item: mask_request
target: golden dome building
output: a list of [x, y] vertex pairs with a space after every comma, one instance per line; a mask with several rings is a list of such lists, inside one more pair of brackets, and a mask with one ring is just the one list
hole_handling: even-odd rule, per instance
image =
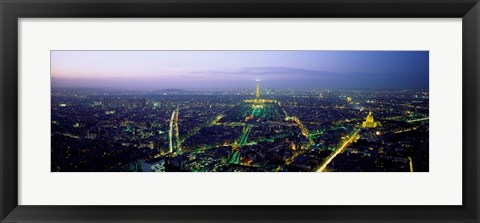
[[362, 128], [375, 128], [380, 125], [380, 122], [376, 122], [375, 123], [374, 118], [371, 111], [370, 111], [367, 116], [365, 121], [362, 124]]

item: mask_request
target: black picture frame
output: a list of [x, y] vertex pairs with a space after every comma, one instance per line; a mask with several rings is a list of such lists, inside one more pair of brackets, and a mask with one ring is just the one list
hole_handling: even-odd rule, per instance
[[[480, 7], [478, 0], [234, 0], [120, 0], [116, 1], [102, 0], [0, 0], [1, 25], [0, 78], [0, 214], [1, 222], [170, 222], [359, 222], [479, 222], [479, 145], [479, 105]], [[18, 87], [18, 18], [72, 18], [74, 17], [101, 18], [144, 17], [201, 17], [224, 18], [230, 17], [287, 18], [301, 17], [308, 18], [316, 17], [427, 18], [462, 18], [463, 70], [462, 78], [463, 166], [463, 205], [459, 206], [28, 206], [18, 205]]]

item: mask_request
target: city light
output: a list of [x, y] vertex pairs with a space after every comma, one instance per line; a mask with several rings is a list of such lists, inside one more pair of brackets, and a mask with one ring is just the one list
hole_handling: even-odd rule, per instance
[[414, 172], [429, 172], [429, 51], [323, 51], [319, 50], [253, 51], [51, 51], [51, 172], [317, 172]]
[[[252, 99], [249, 92], [222, 94], [223, 100], [217, 102], [217, 96], [198, 91], [165, 94], [161, 91], [149, 96], [128, 96], [133, 92], [125, 91], [113, 92], [99, 96], [95, 91], [89, 92], [78, 101], [78, 92], [66, 93], [60, 98], [52, 99], [66, 101], [72, 105], [69, 110], [53, 108], [52, 133], [52, 143], [55, 148], [63, 148], [53, 153], [55, 171], [151, 171], [155, 172], [170, 171], [233, 171], [272, 171], [276, 172], [287, 171], [413, 171], [413, 162], [418, 166], [417, 171], [427, 170], [426, 160], [416, 160], [410, 155], [415, 147], [417, 152], [428, 148], [428, 109], [418, 109], [414, 112], [406, 113], [399, 110], [400, 103], [392, 103], [392, 92], [348, 90], [334, 91], [328, 90], [274, 91], [276, 98], [265, 97], [259, 81], [252, 90], [256, 94]], [[357, 101], [365, 106], [374, 98], [378, 102], [364, 110], [344, 98], [335, 95], [354, 95]], [[403, 101], [423, 91], [402, 91], [394, 100]], [[76, 121], [70, 129], [62, 125], [72, 119]], [[94, 170], [89, 164], [95, 156], [97, 161]], [[76, 158], [71, 154], [81, 154], [82, 159]], [[419, 103], [428, 104], [428, 97]], [[95, 155], [97, 151], [101, 153], [101, 160]], [[318, 94], [326, 95], [319, 99]], [[385, 109], [387, 105], [394, 109]], [[401, 166], [397, 163], [405, 160]]]

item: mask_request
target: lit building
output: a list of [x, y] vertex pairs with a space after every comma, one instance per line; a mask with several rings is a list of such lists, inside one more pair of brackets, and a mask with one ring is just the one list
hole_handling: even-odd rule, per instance
[[347, 97], [347, 101], [348, 103], [352, 103], [352, 98], [351, 97]]
[[375, 128], [380, 124], [379, 122], [375, 122], [374, 119], [374, 118], [371, 111], [370, 111], [367, 116], [365, 121], [362, 123], [362, 127], [365, 128]]
[[263, 109], [265, 103], [277, 103], [277, 101], [275, 100], [270, 100], [262, 99], [261, 96], [260, 84], [258, 80], [257, 80], [256, 84], [255, 99], [253, 100], [244, 100], [245, 103], [252, 103], [252, 108], [257, 109]]

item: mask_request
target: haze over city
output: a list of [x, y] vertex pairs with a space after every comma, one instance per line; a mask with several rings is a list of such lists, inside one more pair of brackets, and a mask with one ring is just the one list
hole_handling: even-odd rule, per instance
[[225, 89], [252, 88], [252, 81], [260, 80], [265, 88], [281, 88], [304, 89], [327, 88], [419, 89], [428, 89], [429, 59], [429, 51], [51, 51], [51, 72], [53, 88], [113, 88], [120, 89], [124, 88], [157, 89]]

